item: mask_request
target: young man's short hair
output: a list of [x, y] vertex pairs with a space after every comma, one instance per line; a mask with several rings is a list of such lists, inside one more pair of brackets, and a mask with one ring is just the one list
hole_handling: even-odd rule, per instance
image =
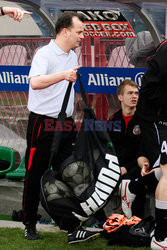
[[121, 82], [121, 83], [117, 88], [117, 95], [123, 95], [125, 86], [128, 86], [126, 85], [134, 87], [138, 89], [138, 87], [137, 83], [129, 79], [127, 79]]
[[56, 22], [55, 28], [56, 34], [60, 33], [60, 31], [64, 28], [68, 28], [72, 26], [72, 18], [74, 17], [78, 17], [79, 20], [83, 22], [85, 21], [85, 18], [83, 14], [75, 12], [76, 11], [66, 11], [62, 13], [58, 18]]

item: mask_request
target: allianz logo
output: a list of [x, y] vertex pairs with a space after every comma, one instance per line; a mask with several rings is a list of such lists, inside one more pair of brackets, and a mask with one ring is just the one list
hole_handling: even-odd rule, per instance
[[18, 72], [18, 74], [11, 71], [4, 71], [0, 73], [0, 83], [3, 84], [28, 84], [28, 75], [26, 74], [22, 75], [24, 74], [19, 74]]
[[99, 86], [109, 86], [107, 87], [115, 86], [119, 86], [122, 81], [126, 79], [129, 79], [135, 81], [138, 85], [140, 89], [141, 85], [141, 81], [144, 74], [144, 72], [138, 72], [133, 78], [130, 76], [119, 76], [121, 75], [116, 76], [112, 76], [106, 73], [98, 73], [92, 74], [94, 73], [88, 73], [88, 86], [93, 86], [93, 85], [98, 87]]

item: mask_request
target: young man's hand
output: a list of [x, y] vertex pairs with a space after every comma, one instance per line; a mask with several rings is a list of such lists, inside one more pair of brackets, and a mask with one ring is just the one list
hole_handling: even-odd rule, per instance
[[127, 174], [127, 169], [125, 167], [121, 167], [121, 174], [122, 176], [126, 174]]

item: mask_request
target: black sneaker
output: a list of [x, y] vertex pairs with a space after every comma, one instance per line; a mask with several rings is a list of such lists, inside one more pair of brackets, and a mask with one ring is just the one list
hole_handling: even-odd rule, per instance
[[39, 238], [38, 232], [36, 230], [36, 226], [34, 225], [29, 225], [25, 227], [25, 238], [29, 240], [38, 240]]
[[68, 244], [71, 244], [78, 243], [86, 241], [93, 240], [100, 236], [100, 232], [98, 231], [89, 231], [82, 228], [81, 228], [77, 230], [72, 233], [69, 233], [68, 236]]

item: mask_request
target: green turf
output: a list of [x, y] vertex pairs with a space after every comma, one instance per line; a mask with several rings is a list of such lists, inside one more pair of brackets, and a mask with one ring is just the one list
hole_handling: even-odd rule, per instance
[[[97, 239], [94, 241], [70, 245], [67, 244], [67, 236], [66, 232], [60, 231], [55, 233], [43, 232], [39, 232], [40, 238], [40, 239], [35, 241], [27, 240], [24, 237], [24, 232], [22, 229], [10, 228], [0, 228], [0, 250], [54, 250], [106, 250], [134, 250], [134, 248], [115, 246], [108, 246], [107, 244], [107, 240], [101, 237]], [[150, 248], [135, 248], [135, 250], [150, 250]]]

